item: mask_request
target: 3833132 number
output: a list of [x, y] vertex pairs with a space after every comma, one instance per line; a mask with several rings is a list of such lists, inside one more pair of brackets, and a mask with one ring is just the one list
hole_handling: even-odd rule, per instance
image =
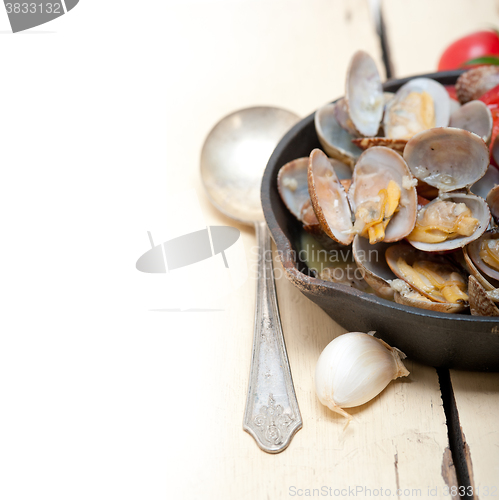
[[32, 13], [61, 14], [63, 13], [61, 3], [37, 3], [34, 2], [30, 3], [5, 3], [6, 9], [8, 14], [27, 14]]
[[474, 486], [445, 486], [443, 489], [443, 495], [445, 496], [458, 497], [471, 496], [476, 495], [481, 497], [496, 497], [499, 495], [498, 488], [495, 486], [490, 487], [486, 486], [472, 487]]

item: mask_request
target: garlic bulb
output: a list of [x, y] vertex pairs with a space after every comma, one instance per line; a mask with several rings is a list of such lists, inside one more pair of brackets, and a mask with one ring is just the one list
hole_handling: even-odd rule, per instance
[[339, 336], [327, 345], [319, 357], [316, 368], [315, 381], [317, 396], [322, 404], [351, 420], [352, 416], [342, 409], [358, 406], [369, 401], [379, 394], [388, 384], [392, 380], [402, 376], [406, 376], [410, 374], [401, 361], [405, 356], [400, 350], [391, 347], [383, 341], [372, 336], [374, 332], [368, 334], [357, 332], [351, 332]]

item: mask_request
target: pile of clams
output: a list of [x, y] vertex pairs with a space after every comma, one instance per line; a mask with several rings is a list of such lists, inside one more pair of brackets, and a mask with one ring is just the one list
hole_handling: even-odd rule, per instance
[[[350, 245], [355, 262], [367, 286], [378, 296], [409, 306], [448, 313], [469, 313], [476, 315], [499, 316], [499, 193], [499, 170], [489, 164], [489, 151], [493, 122], [489, 108], [482, 101], [470, 100], [463, 105], [451, 98], [445, 87], [430, 78], [415, 78], [404, 85], [394, 94], [384, 93], [376, 64], [366, 52], [358, 52], [353, 56], [347, 72], [345, 97], [318, 110], [315, 115], [315, 127], [322, 149], [313, 149], [309, 157], [296, 159], [281, 167], [278, 176], [278, 189], [284, 204], [309, 233], [330, 253]], [[319, 274], [321, 279], [334, 281], [334, 274], [327, 269]]]

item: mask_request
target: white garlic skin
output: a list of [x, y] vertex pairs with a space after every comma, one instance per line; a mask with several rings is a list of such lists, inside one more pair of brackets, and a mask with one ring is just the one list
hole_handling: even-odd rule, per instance
[[368, 334], [359, 332], [350, 332], [339, 336], [327, 345], [319, 357], [316, 368], [315, 381], [317, 395], [321, 403], [332, 410], [345, 416], [350, 419], [350, 415], [342, 409], [361, 405], [369, 401], [379, 394], [392, 380], [409, 374], [401, 360], [405, 355], [396, 349], [391, 348], [388, 344]]

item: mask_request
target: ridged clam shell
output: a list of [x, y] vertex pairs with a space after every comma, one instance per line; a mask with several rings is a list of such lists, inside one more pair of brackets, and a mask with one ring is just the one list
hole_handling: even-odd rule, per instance
[[470, 70], [464, 73], [458, 78], [455, 86], [456, 88], [456, 93], [460, 102], [463, 104], [475, 99], [477, 99], [486, 92], [499, 84], [499, 67], [490, 65], [491, 66], [481, 66]]
[[484, 288], [475, 277], [470, 275], [468, 283], [468, 288], [470, 311], [472, 315], [487, 316], [499, 316], [499, 309], [495, 304], [488, 296], [486, 291]]
[[481, 178], [485, 173], [489, 164], [489, 151], [487, 145], [479, 136], [465, 130], [448, 127], [442, 127], [427, 130], [419, 133], [412, 137], [407, 144], [403, 156], [413, 175], [443, 192], [453, 191], [470, 186]]
[[353, 239], [353, 235], [348, 232], [352, 230], [353, 225], [351, 219], [351, 214], [346, 192], [328, 158], [320, 149], [314, 149], [311, 153], [309, 161], [308, 172], [308, 182], [309, 192], [314, 211], [321, 226], [324, 231], [329, 237], [342, 244], [347, 245], [351, 243]]

